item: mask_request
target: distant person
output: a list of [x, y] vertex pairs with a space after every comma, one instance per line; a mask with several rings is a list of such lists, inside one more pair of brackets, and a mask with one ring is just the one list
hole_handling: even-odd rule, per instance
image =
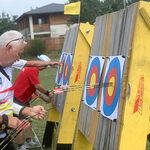
[[[53, 62], [49, 59], [50, 60], [46, 59], [48, 58], [47, 56], [42, 54], [43, 55], [38, 56], [38, 59], [40, 60], [34, 60], [26, 61], [28, 60], [19, 59], [19, 60], [14, 62], [11, 67], [8, 67], [7, 70], [9, 77], [10, 75], [10, 79], [12, 82], [12, 78], [14, 69], [18, 69], [22, 70], [24, 66], [25, 67], [45, 67], [49, 66], [53, 67], [53, 68], [58, 66], [59, 64], [59, 62]], [[44, 59], [48, 61], [44, 61], [43, 62], [43, 58], [46, 58]]]
[[[32, 96], [35, 92], [35, 96], [36, 95], [47, 103], [50, 103], [52, 99], [52, 95], [49, 94], [49, 90], [48, 92], [40, 83], [39, 78], [39, 71], [40, 71], [46, 68], [47, 67], [24, 67], [17, 77], [15, 82], [13, 86], [14, 90], [14, 102], [18, 103], [19, 105], [26, 106], [30, 106], [29, 102], [32, 100]], [[31, 124], [25, 131], [26, 139], [25, 143], [23, 145], [23, 132], [20, 133], [17, 138], [17, 143], [18, 145], [17, 150], [26, 150], [26, 148], [40, 147], [31, 139], [32, 128]], [[45, 55], [40, 55], [42, 56], [38, 56], [38, 58], [44, 61], [50, 61], [50, 59]], [[19, 116], [18, 118], [22, 120], [24, 119], [24, 116]]]

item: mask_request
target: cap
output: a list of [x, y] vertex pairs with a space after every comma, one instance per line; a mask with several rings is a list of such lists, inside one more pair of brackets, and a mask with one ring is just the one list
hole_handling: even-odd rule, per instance
[[47, 62], [51, 61], [51, 60], [48, 56], [41, 54], [43, 55], [37, 56], [38, 59], [42, 61]]

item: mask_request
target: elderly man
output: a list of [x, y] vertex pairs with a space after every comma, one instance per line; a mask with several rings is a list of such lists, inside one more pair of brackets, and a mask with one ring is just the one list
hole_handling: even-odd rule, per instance
[[[20, 59], [20, 56], [24, 50], [25, 43], [23, 38], [22, 34], [16, 31], [9, 31], [7, 32], [6, 32], [0, 36], [0, 124], [1, 128], [0, 133], [0, 142], [5, 138], [7, 134], [4, 129], [10, 128], [14, 129], [15, 128], [19, 125], [20, 122], [18, 118], [12, 116], [13, 112], [14, 113], [19, 115], [20, 114], [27, 116], [29, 115], [32, 117], [36, 119], [42, 119], [44, 118], [46, 114], [46, 110], [41, 106], [27, 107], [23, 107], [17, 104], [13, 103], [13, 90], [11, 89], [12, 85], [10, 81], [9, 75], [7, 75], [7, 69], [5, 70], [4, 71], [3, 67], [10, 67], [15, 61]], [[13, 144], [10, 142], [5, 149], [8, 150], [14, 150]], [[0, 150], [3, 146], [4, 145], [0, 145]]]

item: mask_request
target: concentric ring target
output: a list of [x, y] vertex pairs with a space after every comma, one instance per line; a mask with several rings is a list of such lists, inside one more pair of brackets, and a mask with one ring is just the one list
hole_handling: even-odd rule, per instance
[[118, 58], [116, 57], [113, 59], [112, 59], [109, 65], [109, 67], [106, 74], [104, 81], [104, 83], [110, 83], [111, 81], [112, 85], [113, 86], [103, 87], [103, 111], [106, 116], [110, 116], [115, 110], [118, 103], [120, 90], [121, 77], [121, 73], [120, 62]]
[[57, 72], [57, 76], [56, 83], [59, 85], [61, 83], [63, 72], [64, 64], [66, 55], [67, 54], [63, 53], [60, 59], [60, 63], [63, 64], [59, 66]]
[[[95, 85], [99, 84], [100, 79], [100, 75], [101, 65], [100, 61], [98, 57], [95, 57], [92, 61], [89, 68], [87, 73], [86, 84], [87, 85]], [[96, 99], [98, 94], [98, 87], [96, 86], [95, 87], [93, 86], [94, 87], [91, 86], [90, 90], [89, 88], [86, 88], [86, 102], [88, 105], [92, 105]]]
[[62, 81], [63, 85], [67, 85], [69, 80], [70, 73], [71, 69], [72, 58], [71, 54], [68, 54], [66, 57], [65, 64], [64, 65], [63, 76], [63, 80]]

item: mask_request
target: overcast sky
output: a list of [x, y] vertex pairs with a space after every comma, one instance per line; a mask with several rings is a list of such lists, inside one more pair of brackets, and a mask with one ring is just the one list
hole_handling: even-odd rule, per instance
[[34, 9], [37, 7], [41, 7], [47, 5], [47, 4], [56, 3], [64, 4], [68, 2], [68, 0], [0, 0], [0, 16], [4, 10], [5, 13], [8, 13], [11, 17], [11, 15], [15, 16], [13, 15], [17, 15], [19, 16], [26, 12], [31, 10], [31, 8]]

